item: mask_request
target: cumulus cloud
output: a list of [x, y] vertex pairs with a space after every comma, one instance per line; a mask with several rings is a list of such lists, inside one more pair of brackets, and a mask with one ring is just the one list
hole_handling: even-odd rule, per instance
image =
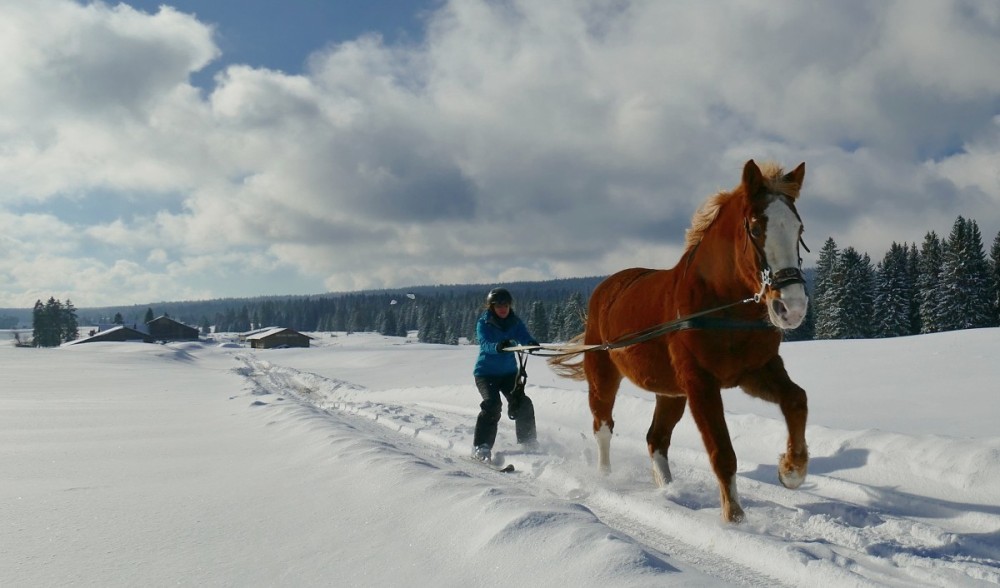
[[[692, 211], [707, 195], [736, 184], [745, 159], [776, 159], [788, 167], [808, 162], [801, 209], [811, 241], [819, 245], [828, 236], [878, 256], [893, 241], [918, 241], [927, 229], [946, 231], [957, 214], [978, 219], [986, 236], [1000, 228], [998, 96], [1000, 81], [1000, 9], [986, 1], [803, 4], [785, 0], [760, 4], [587, 0], [516, 1], [450, 0], [429, 15], [424, 37], [417, 43], [389, 46], [374, 34], [318, 49], [295, 74], [230, 63], [206, 89], [191, 86], [191, 76], [221, 56], [211, 26], [166, 6], [153, 15], [122, 5], [41, 0], [30, 3], [0, 3], [0, 187], [0, 221], [11, 229], [2, 242], [17, 254], [0, 261], [0, 274], [17, 277], [0, 288], [0, 304], [29, 305], [39, 292], [73, 298], [78, 306], [276, 291], [267, 278], [294, 275], [296, 292], [595, 275], [633, 265], [670, 266], [676, 261]], [[100, 206], [101, 194], [112, 194], [120, 210], [80, 215], [84, 207]], [[28, 228], [49, 223], [47, 237], [56, 247]]]

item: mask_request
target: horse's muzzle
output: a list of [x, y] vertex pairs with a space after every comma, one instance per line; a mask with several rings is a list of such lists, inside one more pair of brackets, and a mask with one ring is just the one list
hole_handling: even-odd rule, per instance
[[805, 292], [804, 280], [793, 279], [795, 280], [787, 280], [780, 284], [772, 284], [772, 292], [778, 294], [769, 298], [767, 305], [770, 320], [777, 327], [784, 330], [796, 329], [805, 319], [808, 307], [808, 298]]

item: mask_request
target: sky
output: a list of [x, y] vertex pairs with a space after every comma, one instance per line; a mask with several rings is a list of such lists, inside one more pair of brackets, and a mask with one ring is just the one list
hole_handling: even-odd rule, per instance
[[993, 0], [796, 3], [792, 0], [711, 3], [626, 0], [271, 1], [85, 3], [71, 0], [0, 1], [0, 307], [26, 307], [51, 295], [84, 307], [269, 294], [309, 294], [436, 284], [483, 283], [601, 275], [631, 266], [672, 267], [682, 251], [684, 232], [696, 207], [710, 194], [736, 186], [745, 160], [775, 160], [788, 169], [806, 161], [806, 175], [799, 210], [805, 223], [808, 267], [828, 236], [880, 259], [892, 242], [920, 242], [930, 229], [945, 237], [958, 215], [978, 221], [987, 250], [1000, 229], [1000, 8]]

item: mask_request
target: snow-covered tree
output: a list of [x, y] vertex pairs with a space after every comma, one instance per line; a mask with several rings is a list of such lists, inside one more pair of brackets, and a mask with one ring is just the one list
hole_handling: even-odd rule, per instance
[[1000, 325], [1000, 233], [999, 231], [993, 242], [990, 252], [990, 273], [992, 310], [993, 324], [995, 326]]
[[942, 250], [942, 262], [940, 278], [937, 287], [937, 319], [942, 330], [955, 330], [990, 326], [992, 321], [989, 268], [983, 248], [981, 235], [976, 221], [959, 216]]
[[919, 268], [920, 258], [919, 251], [915, 243], [911, 243], [907, 251], [907, 261], [906, 265], [908, 277], [912, 287], [912, 293], [910, 301], [910, 312], [909, 319], [910, 325], [909, 334], [919, 334], [921, 330], [920, 305], [920, 299], [918, 287], [918, 283], [920, 272]]
[[531, 334], [540, 342], [548, 342], [550, 339], [550, 333], [549, 322], [544, 302], [539, 300], [532, 303], [529, 320], [527, 321], [527, 325]]
[[77, 316], [77, 310], [70, 299], [67, 299], [66, 304], [62, 307], [60, 315], [60, 335], [63, 342], [73, 341], [79, 338], [79, 328]]
[[920, 333], [933, 333], [941, 330], [937, 314], [937, 290], [940, 277], [942, 261], [942, 245], [940, 239], [933, 230], [926, 234], [921, 247], [918, 266], [917, 286], [919, 302]]
[[910, 334], [910, 320], [911, 302], [914, 296], [913, 286], [907, 264], [907, 248], [894, 242], [882, 261], [877, 264], [875, 275], [875, 293], [873, 305], [874, 330], [873, 335], [877, 337], [896, 337]]
[[815, 339], [830, 339], [835, 338], [834, 311], [831, 296], [831, 286], [834, 271], [840, 254], [836, 243], [831, 236], [828, 238], [820, 252], [816, 267], [815, 282], [811, 299], [811, 312], [814, 316], [815, 324]]
[[567, 341], [584, 331], [584, 323], [586, 315], [586, 308], [583, 301], [582, 295], [578, 293], [572, 293], [562, 309], [562, 324], [557, 338], [562, 341]]
[[827, 294], [831, 304], [833, 319], [833, 338], [846, 339], [868, 338], [873, 334], [872, 323], [874, 292], [874, 271], [868, 253], [862, 254], [852, 247], [848, 247], [839, 256]]

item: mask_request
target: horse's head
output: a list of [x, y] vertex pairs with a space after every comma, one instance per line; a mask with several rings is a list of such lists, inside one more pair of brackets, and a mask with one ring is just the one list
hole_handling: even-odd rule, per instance
[[742, 182], [747, 198], [744, 221], [746, 236], [745, 246], [755, 265], [755, 277], [761, 301], [766, 305], [771, 323], [782, 329], [793, 329], [799, 326], [805, 318], [808, 305], [799, 247], [802, 242], [803, 224], [795, 206], [805, 174], [805, 163], [801, 164], [788, 174], [783, 174], [781, 169], [773, 164], [765, 165], [763, 171], [751, 160], [744, 165]]

